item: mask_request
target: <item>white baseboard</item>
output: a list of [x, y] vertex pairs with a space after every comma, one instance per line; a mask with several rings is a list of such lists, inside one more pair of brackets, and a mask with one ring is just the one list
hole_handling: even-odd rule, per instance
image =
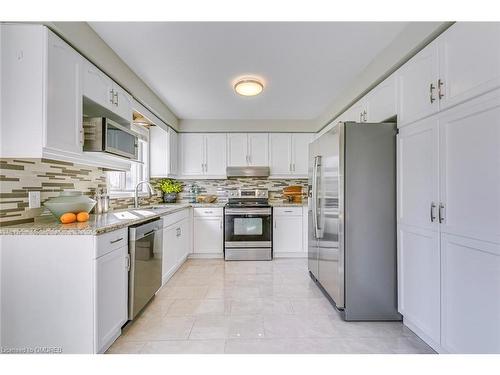
[[188, 255], [188, 259], [222, 259], [223, 257], [223, 253], [192, 253]]
[[280, 252], [278, 253], [273, 253], [273, 258], [306, 258], [308, 257], [308, 253], [306, 252]]

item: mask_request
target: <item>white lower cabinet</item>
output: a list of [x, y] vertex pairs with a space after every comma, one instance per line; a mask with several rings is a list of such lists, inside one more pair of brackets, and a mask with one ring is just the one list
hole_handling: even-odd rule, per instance
[[405, 323], [429, 344], [435, 348], [439, 347], [440, 337], [440, 267], [439, 236], [438, 232], [410, 226], [398, 225], [398, 268], [399, 287], [398, 289], [399, 311], [404, 317]]
[[441, 286], [442, 290], [441, 303], [442, 338], [441, 344], [444, 350], [451, 353], [475, 353], [479, 354], [492, 353], [500, 353], [500, 245], [447, 234], [442, 234], [441, 239]]
[[163, 217], [162, 260], [162, 284], [165, 284], [184, 262], [189, 254], [190, 248], [190, 217], [189, 210], [187, 209]]
[[223, 255], [223, 217], [222, 208], [194, 208], [193, 227], [194, 244], [193, 245], [193, 255], [208, 255], [210, 254], [218, 257]]
[[303, 211], [302, 207], [275, 207], [273, 210], [273, 253], [274, 257], [300, 257], [304, 255], [303, 226]]
[[95, 265], [96, 287], [96, 330], [97, 352], [104, 352], [116, 338], [120, 332], [122, 326], [126, 323], [128, 316], [128, 247], [124, 246], [108, 253], [96, 259]]

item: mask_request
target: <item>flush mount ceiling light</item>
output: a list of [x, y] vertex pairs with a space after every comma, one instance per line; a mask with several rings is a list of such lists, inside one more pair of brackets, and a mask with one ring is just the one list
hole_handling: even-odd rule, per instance
[[263, 90], [264, 86], [261, 81], [255, 78], [239, 78], [234, 85], [234, 88], [237, 93], [243, 96], [254, 96], [260, 94]]

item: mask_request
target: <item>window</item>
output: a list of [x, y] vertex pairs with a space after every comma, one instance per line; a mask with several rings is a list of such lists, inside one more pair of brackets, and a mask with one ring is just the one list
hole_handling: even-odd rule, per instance
[[[138, 144], [138, 162], [132, 162], [130, 171], [111, 171], [107, 172], [107, 184], [111, 195], [120, 196], [128, 196], [133, 193], [138, 182], [145, 180], [149, 180], [149, 145], [146, 137], [140, 137]], [[133, 130], [142, 136], [145, 132], [147, 135], [147, 129], [141, 126], [133, 126]], [[143, 184], [141, 191], [143, 192], [147, 192], [147, 187]]]

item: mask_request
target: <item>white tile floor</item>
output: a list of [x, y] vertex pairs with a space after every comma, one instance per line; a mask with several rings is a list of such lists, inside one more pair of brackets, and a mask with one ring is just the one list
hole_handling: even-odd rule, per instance
[[138, 319], [124, 330], [123, 335], [109, 348], [108, 353], [359, 353], [433, 353], [432, 349], [399, 322], [344, 322], [308, 276], [306, 259], [282, 259], [269, 262], [225, 262], [221, 260], [188, 260], [162, 289]]

